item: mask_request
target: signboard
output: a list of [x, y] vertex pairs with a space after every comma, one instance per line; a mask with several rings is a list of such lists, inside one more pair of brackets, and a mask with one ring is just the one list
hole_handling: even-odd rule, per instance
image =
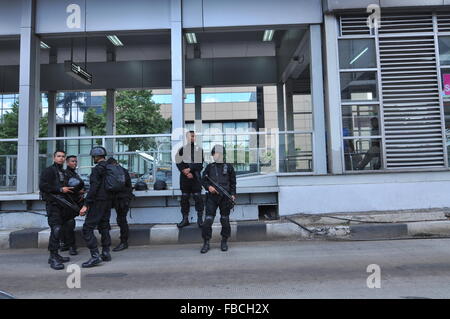
[[443, 74], [443, 79], [444, 91], [444, 95], [449, 96], [450, 96], [450, 74]]
[[92, 84], [92, 74], [89, 73], [84, 69], [80, 66], [76, 64], [72, 61], [69, 60], [64, 62], [64, 64], [65, 72], [77, 80], [85, 84], [90, 85]]

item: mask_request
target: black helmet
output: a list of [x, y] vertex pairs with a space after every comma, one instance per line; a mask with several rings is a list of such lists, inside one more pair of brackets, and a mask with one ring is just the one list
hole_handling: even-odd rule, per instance
[[161, 180], [157, 180], [154, 184], [154, 190], [165, 190], [167, 189], [167, 185], [165, 181]]
[[139, 181], [135, 183], [134, 189], [137, 191], [141, 191], [148, 190], [148, 188], [147, 184], [143, 181]]
[[107, 156], [107, 152], [105, 148], [101, 146], [95, 146], [91, 149], [90, 154], [92, 156]]
[[79, 192], [82, 188], [82, 181], [81, 183], [80, 179], [74, 177], [70, 177], [67, 183], [68, 187], [72, 187], [74, 188], [73, 191], [75, 192]]

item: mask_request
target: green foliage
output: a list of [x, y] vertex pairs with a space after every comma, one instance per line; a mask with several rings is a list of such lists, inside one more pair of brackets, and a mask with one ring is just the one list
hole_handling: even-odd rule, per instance
[[[11, 112], [4, 114], [1, 119], [0, 128], [0, 139], [4, 139], [17, 138], [18, 136], [19, 110], [19, 106], [18, 102], [14, 102]], [[13, 155], [17, 154], [17, 142], [2, 142], [0, 145], [0, 155]], [[47, 117], [41, 117], [39, 123], [39, 137], [46, 137], [48, 130], [48, 121]], [[45, 154], [46, 147], [46, 143], [40, 143], [40, 152]]]
[[[148, 90], [134, 90], [132, 91], [119, 91], [116, 95], [116, 135], [123, 135], [161, 134], [170, 131], [171, 125], [171, 120], [163, 118], [160, 112], [160, 105], [152, 102], [152, 92]], [[106, 107], [104, 104], [102, 114], [97, 114], [94, 109], [89, 109], [85, 115], [85, 122], [88, 128], [92, 130], [93, 135], [105, 135], [106, 117]], [[147, 150], [154, 146], [150, 138], [142, 139], [134, 138], [132, 139], [121, 139], [120, 141], [128, 146], [128, 150], [132, 151], [141, 150]]]

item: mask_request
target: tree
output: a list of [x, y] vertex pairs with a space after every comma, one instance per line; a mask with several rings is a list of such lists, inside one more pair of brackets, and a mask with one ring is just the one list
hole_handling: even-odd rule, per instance
[[86, 109], [85, 102], [84, 104], [81, 100], [85, 97], [85, 93], [81, 92], [67, 92], [63, 94], [63, 96], [58, 99], [56, 103], [63, 106], [64, 113], [64, 117], [68, 115], [70, 116], [69, 122], [72, 122], [72, 107], [74, 106], [80, 108], [80, 110], [85, 111]]
[[[119, 91], [116, 96], [116, 103], [115, 107], [116, 115], [116, 135], [123, 135], [161, 134], [170, 131], [171, 125], [171, 120], [163, 118], [160, 112], [160, 105], [152, 101], [152, 92], [148, 90], [136, 90], [131, 91]], [[103, 114], [99, 114], [93, 109], [89, 109], [85, 114], [85, 122], [88, 128], [92, 130], [93, 135], [105, 135], [106, 118], [105, 105], [103, 105]], [[121, 139], [121, 142], [128, 146], [128, 151], [146, 150], [156, 145], [149, 139], [141, 139], [133, 138], [131, 139]]]
[[[12, 106], [11, 112], [4, 114], [0, 119], [0, 139], [5, 139], [18, 138], [19, 109], [19, 104], [17, 100]], [[4, 142], [0, 144], [0, 155], [13, 155], [17, 154], [17, 142]], [[48, 128], [48, 121], [47, 117], [41, 117], [39, 121], [39, 136], [43, 137], [47, 136]], [[40, 150], [41, 154], [46, 152], [46, 143], [40, 143]]]

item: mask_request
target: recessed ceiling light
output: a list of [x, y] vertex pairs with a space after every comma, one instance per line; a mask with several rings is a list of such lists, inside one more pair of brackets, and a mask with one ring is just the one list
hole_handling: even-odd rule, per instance
[[195, 33], [186, 33], [186, 38], [189, 44], [196, 44], [197, 42], [196, 36]]
[[43, 49], [50, 49], [50, 46], [45, 43], [46, 42], [40, 41], [40, 47]]
[[116, 35], [107, 35], [107, 37], [111, 42], [112, 43], [116, 46], [123, 46], [123, 44], [120, 40]]
[[265, 42], [272, 41], [274, 34], [275, 31], [273, 30], [265, 30], [263, 38], [264, 43]]

